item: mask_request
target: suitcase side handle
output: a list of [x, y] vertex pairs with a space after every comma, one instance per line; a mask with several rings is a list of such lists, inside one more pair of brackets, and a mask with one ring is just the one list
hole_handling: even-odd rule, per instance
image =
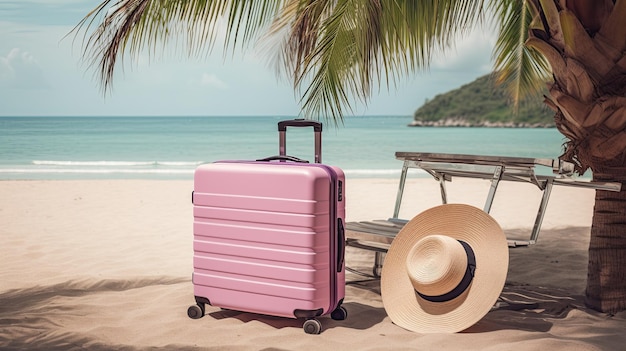
[[314, 163], [321, 163], [322, 161], [321, 157], [322, 147], [321, 141], [322, 133], [322, 123], [317, 121], [305, 119], [294, 119], [292, 120], [286, 120], [278, 122], [279, 139], [279, 156], [286, 156], [286, 131], [287, 127], [313, 127], [315, 136], [314, 143], [315, 141], [314, 148], [315, 146], [314, 155]]
[[339, 218], [337, 220], [337, 266], [336, 268], [337, 272], [341, 272], [343, 268], [345, 256], [345, 231], [342, 220], [343, 219]]

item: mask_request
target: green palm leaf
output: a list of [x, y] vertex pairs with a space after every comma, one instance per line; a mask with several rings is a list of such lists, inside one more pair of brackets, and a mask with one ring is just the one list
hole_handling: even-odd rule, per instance
[[550, 67], [544, 57], [535, 50], [525, 45], [533, 17], [530, 5], [521, 0], [501, 0], [492, 2], [491, 8], [496, 15], [501, 26], [493, 54], [495, 63], [494, 68], [497, 73], [497, 83], [502, 84], [508, 92], [515, 106], [527, 96], [535, 97], [545, 90], [545, 83], [549, 78]]
[[[97, 66], [99, 75], [105, 89], [111, 86], [117, 60], [123, 58], [125, 54], [132, 56], [147, 50], [153, 55], [157, 54], [158, 48], [167, 44], [171, 39], [177, 39], [176, 43], [183, 43], [188, 55], [198, 55], [210, 53], [218, 37], [218, 24], [225, 23], [225, 47], [235, 48], [240, 38], [242, 45], [254, 40], [262, 28], [266, 28], [276, 15], [283, 1], [207, 0], [105, 0], [85, 17], [72, 31], [77, 35], [84, 30], [82, 41], [85, 56], [91, 66]], [[100, 22], [89, 36], [86, 35], [99, 20]]]
[[[225, 52], [234, 52], [237, 47], [245, 48], [262, 38], [279, 44], [271, 47], [270, 58], [282, 63], [279, 72], [290, 76], [297, 91], [301, 92], [302, 113], [308, 117], [341, 121], [345, 111], [352, 111], [355, 100], [367, 104], [375, 86], [393, 87], [400, 78], [427, 68], [434, 53], [447, 49], [458, 38], [482, 22], [485, 0], [449, 0], [435, 1], [391, 0], [366, 1], [360, 0], [153, 0], [106, 0], [83, 19], [75, 29], [76, 33], [84, 30], [83, 45], [90, 64], [96, 67], [104, 88], [111, 87], [117, 60], [148, 50], [151, 55], [157, 55], [158, 49], [175, 39], [174, 45], [182, 45], [189, 56], [209, 54], [223, 31]], [[532, 15], [523, 0], [494, 1], [489, 3], [503, 26], [494, 53], [501, 82], [507, 86], [516, 103], [525, 93], [537, 91], [541, 86], [536, 77], [546, 78], [547, 65], [539, 54], [523, 46]], [[86, 32], [101, 19], [89, 37]]]
[[286, 73], [293, 74], [295, 88], [305, 87], [301, 102], [304, 115], [341, 120], [345, 108], [351, 110], [354, 98], [367, 103], [372, 93], [372, 87], [384, 82], [388, 88], [403, 76], [427, 68], [433, 53], [449, 46], [458, 35], [467, 33], [471, 27], [480, 20], [483, 1], [402, 1], [396, 0], [378, 1], [344, 0], [330, 1], [291, 1], [274, 24], [272, 33], [287, 33], [281, 56]]

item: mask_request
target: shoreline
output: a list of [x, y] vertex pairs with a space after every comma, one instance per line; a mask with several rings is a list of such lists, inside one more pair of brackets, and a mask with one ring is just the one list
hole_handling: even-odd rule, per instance
[[498, 122], [482, 121], [474, 122], [461, 118], [448, 118], [434, 121], [414, 120], [406, 126], [409, 127], [422, 127], [445, 128], [455, 127], [478, 128], [556, 128], [555, 123], [538, 123], [516, 122], [511, 121], [507, 122]]

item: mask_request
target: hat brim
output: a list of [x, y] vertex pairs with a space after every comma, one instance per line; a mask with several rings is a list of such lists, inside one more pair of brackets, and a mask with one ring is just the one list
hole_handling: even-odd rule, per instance
[[[394, 324], [412, 331], [422, 333], [452, 333], [462, 331], [473, 325], [485, 316], [497, 300], [505, 284], [508, 268], [509, 256], [507, 240], [500, 226], [490, 215], [475, 207], [463, 204], [447, 204], [431, 208], [419, 214], [407, 223], [395, 238], [386, 255], [381, 275], [381, 292], [384, 308]], [[431, 302], [424, 299], [416, 293], [407, 273], [406, 260], [409, 251], [420, 239], [433, 234], [445, 235], [468, 243], [474, 251], [476, 259], [476, 268], [473, 280], [465, 292], [450, 301], [442, 302]]]

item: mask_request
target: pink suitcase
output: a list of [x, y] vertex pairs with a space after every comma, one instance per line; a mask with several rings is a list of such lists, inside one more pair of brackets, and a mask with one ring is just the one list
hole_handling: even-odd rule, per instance
[[[334, 320], [344, 320], [348, 315], [342, 304], [345, 293], [345, 269], [344, 265], [345, 241], [343, 224], [345, 219], [345, 176], [340, 168], [321, 164], [321, 122], [300, 119], [279, 122], [279, 155], [258, 161], [222, 161], [199, 166], [194, 173], [194, 191], [192, 196], [194, 216], [194, 259], [193, 284], [196, 304], [189, 307], [188, 316], [195, 319], [204, 316], [206, 304], [222, 308], [275, 316], [305, 319], [303, 326], [306, 333], [317, 334], [321, 332], [321, 323], [315, 317], [329, 314]], [[286, 155], [285, 136], [287, 127], [315, 127], [315, 164]]]

